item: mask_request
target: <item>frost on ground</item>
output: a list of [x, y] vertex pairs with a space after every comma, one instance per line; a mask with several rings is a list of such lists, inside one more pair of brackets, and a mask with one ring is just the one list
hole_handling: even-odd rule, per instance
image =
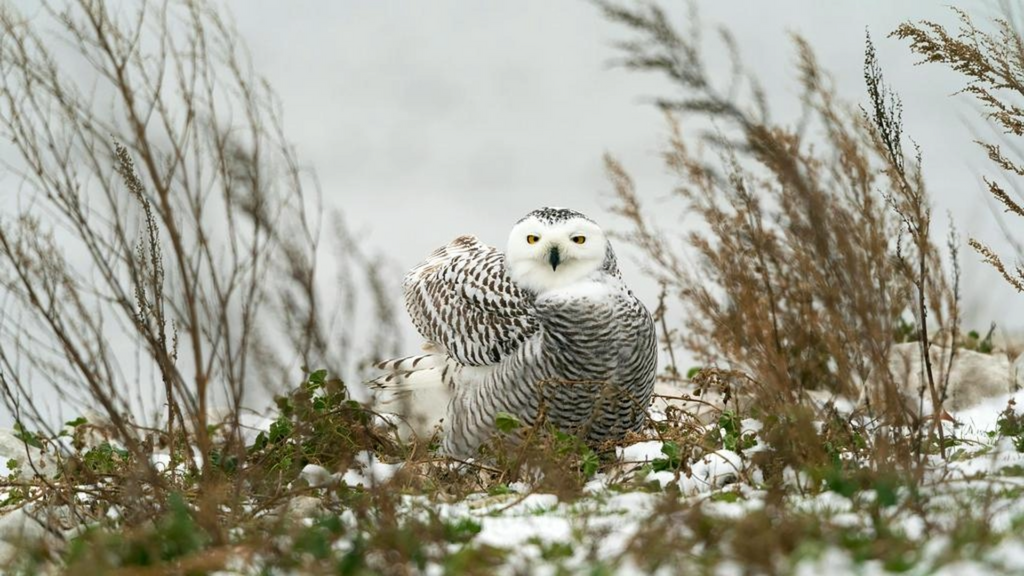
[[[208, 540], [190, 540], [195, 550], [183, 560], [217, 558], [208, 571], [223, 574], [393, 571], [399, 568], [413, 573], [588, 574], [782, 573], [1020, 573], [1024, 565], [1024, 420], [1007, 420], [1007, 407], [1024, 406], [1024, 392], [991, 398], [955, 414], [958, 423], [944, 423], [945, 456], [938, 445], [926, 450], [916, 483], [879, 465], [874, 454], [853, 437], [844, 444], [823, 431], [830, 425], [821, 419], [811, 424], [827, 441], [835, 466], [796, 469], [779, 458], [765, 421], [720, 410], [717, 419], [690, 420], [675, 429], [663, 428], [675, 417], [667, 406], [654, 412], [649, 432], [602, 455], [599, 464], [576, 444], [554, 445], [566, 458], [553, 469], [529, 461], [514, 479], [499, 472], [501, 453], [479, 463], [387, 458], [367, 449], [355, 453], [341, 469], [310, 463], [300, 466], [279, 503], [267, 507], [253, 499], [251, 521], [230, 531], [238, 539], [207, 551]], [[0, 519], [0, 557], [16, 565], [28, 542], [45, 542], [51, 551], [88, 534], [91, 527], [78, 523], [63, 509], [52, 509], [10, 480], [3, 498], [8, 511]], [[0, 437], [9, 480], [32, 478], [28, 464], [53, 474], [54, 458], [27, 444], [24, 431]], [[284, 433], [279, 419], [251, 419], [253, 444], [277, 442]], [[180, 536], [200, 529], [191, 523], [186, 505], [176, 523], [157, 520], [155, 526]], [[818, 399], [817, 414], [850, 415], [854, 405]], [[581, 481], [571, 490], [550, 481], [559, 466]], [[33, 571], [60, 571], [58, 560], [33, 564]], [[96, 504], [87, 485], [77, 497], [84, 507]], [[168, 455], [156, 453], [152, 459], [164, 471], [173, 464]], [[117, 458], [119, 447], [100, 444], [103, 454]], [[103, 514], [116, 523], [121, 510], [113, 505]], [[458, 483], [476, 487], [454, 492], [446, 488]]]

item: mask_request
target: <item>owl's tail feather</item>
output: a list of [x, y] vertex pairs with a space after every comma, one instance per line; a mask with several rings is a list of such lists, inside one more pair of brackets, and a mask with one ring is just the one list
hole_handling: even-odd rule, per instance
[[444, 364], [443, 356], [437, 353], [429, 353], [420, 355], [382, 361], [376, 364], [376, 368], [384, 371], [389, 374], [422, 370]]
[[422, 439], [429, 439], [444, 418], [451, 395], [449, 388], [444, 382], [445, 356], [439, 353], [430, 353], [421, 355], [383, 361], [375, 366], [384, 372], [367, 383], [374, 393], [373, 406], [379, 412], [397, 415], [399, 430], [404, 439], [413, 436]]

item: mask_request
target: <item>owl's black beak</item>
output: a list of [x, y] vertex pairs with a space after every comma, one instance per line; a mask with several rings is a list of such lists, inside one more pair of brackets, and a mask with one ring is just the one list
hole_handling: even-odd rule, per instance
[[560, 262], [561, 262], [558, 247], [554, 246], [550, 249], [549, 256], [549, 261], [552, 267], [552, 270], [555, 271]]

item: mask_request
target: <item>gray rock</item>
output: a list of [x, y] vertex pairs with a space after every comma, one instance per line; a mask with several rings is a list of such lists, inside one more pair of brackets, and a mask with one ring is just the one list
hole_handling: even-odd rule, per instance
[[[958, 349], [951, 368], [947, 372], [951, 349], [934, 345], [929, 351], [934, 381], [937, 388], [946, 387], [945, 409], [954, 412], [976, 405], [986, 399], [1012, 393], [1014, 389], [1010, 362], [1004, 353], [985, 354], [970, 350]], [[924, 414], [932, 414], [932, 403], [923, 368], [922, 354], [918, 343], [895, 344], [890, 350], [889, 361], [889, 370], [907, 408], [916, 413], [920, 404], [921, 390], [924, 389]], [[868, 378], [861, 401], [870, 400], [873, 407], [885, 406], [884, 394], [880, 383], [884, 381], [873, 374]]]

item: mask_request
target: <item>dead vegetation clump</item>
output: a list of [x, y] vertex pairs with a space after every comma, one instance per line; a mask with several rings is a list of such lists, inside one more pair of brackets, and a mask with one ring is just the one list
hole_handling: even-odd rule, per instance
[[[666, 560], [693, 562], [685, 553], [673, 555], [671, 541], [681, 541], [680, 550], [702, 545], [763, 571], [785, 570], [779, 560], [801, 555], [800, 540], [833, 543], [899, 571], [920, 561], [913, 542], [888, 530], [889, 519], [906, 512], [922, 519], [927, 534], [944, 532], [928, 518], [934, 511], [931, 497], [918, 490], [936, 464], [965, 453], [954, 429], [940, 424], [959, 347], [991, 352], [991, 338], [960, 334], [959, 238], [953, 229], [944, 247], [933, 240], [931, 210], [922, 170], [922, 151], [902, 133], [902, 104], [885, 84], [870, 37], [865, 56], [866, 103], [858, 108], [838, 100], [806, 41], [795, 35], [801, 114], [789, 124], [773, 122], [757, 80], [743, 68], [727, 30], [720, 33], [731, 62], [732, 77], [719, 84], [702, 55], [701, 29], [695, 18], [685, 32], [678, 31], [658, 4], [623, 6], [600, 2], [607, 16], [633, 34], [620, 45], [622, 66], [667, 77], [677, 93], [655, 99], [669, 126], [664, 162], [678, 182], [669, 197], [686, 216], [676, 223], [647, 209], [627, 170], [611, 156], [605, 162], [618, 199], [616, 210], [632, 225], [625, 237], [642, 251], [648, 272], [664, 286], [657, 316], [670, 364], [661, 379], [696, 389], [696, 396], [680, 400], [700, 403], [702, 372], [734, 374], [718, 407], [735, 403], [738, 418], [757, 418], [759, 448], [750, 458], [768, 492], [766, 515], [747, 513], [727, 527], [685, 504], [671, 513], [690, 529], [671, 533], [666, 525], [637, 536], [635, 557], [665, 540]], [[1020, 108], [992, 95], [1009, 89], [1017, 97], [1024, 42], [1005, 22], [997, 21], [998, 35], [984, 37], [961, 12], [965, 27], [955, 39], [935, 24], [903, 25], [894, 35], [912, 39], [912, 47], [928, 61], [947, 62], [973, 79], [969, 89], [991, 110], [990, 118], [1012, 135]], [[849, 497], [873, 492], [874, 498], [854, 504], [879, 533], [877, 546], [814, 515], [800, 516], [791, 507], [793, 495], [813, 496], [822, 490]], [[920, 375], [892, 370], [892, 346], [917, 347]], [[684, 375], [675, 361], [675, 346], [695, 352], [704, 367]], [[1012, 173], [1024, 174], [997, 146], [983, 144], [995, 163]], [[994, 197], [1013, 214], [1021, 208], [1001, 187], [985, 180]], [[972, 245], [1016, 287], [1015, 274], [972, 239]], [[683, 326], [677, 329], [666, 320], [673, 301], [682, 306]], [[999, 540], [989, 532], [964, 538], [987, 547]], [[1003, 413], [1000, 435], [1016, 438], [1012, 418]], [[696, 223], [682, 240], [665, 230], [687, 225], [692, 214]], [[962, 509], [965, 531], [978, 522], [977, 510]], [[852, 413], [836, 406], [851, 400], [861, 405]]]
[[[1024, 94], [1024, 36], [1012, 19], [1012, 14], [992, 20], [992, 30], [981, 30], [965, 11], [953, 8], [960, 21], [960, 27], [953, 32], [934, 22], [903, 23], [891, 35], [909, 41], [910, 49], [922, 58], [922, 62], [943, 64], [963, 75], [966, 82], [963, 92], [974, 96], [984, 109], [985, 116], [999, 133], [995, 141], [978, 141], [994, 164], [1003, 171], [1006, 178], [1003, 184], [991, 178], [984, 178], [985, 186], [1001, 212], [1024, 220], [1024, 206], [1017, 177], [1024, 176], [1024, 165], [1019, 157], [1016, 139], [1024, 135], [1024, 108], [1020, 107]], [[997, 213], [997, 217], [1009, 241], [1016, 249], [1016, 264], [1008, 264], [988, 246], [973, 237], [968, 243], [1018, 292], [1024, 293], [1024, 253], [1020, 238], [1010, 232], [1013, 228]]]
[[[352, 373], [360, 354], [376, 359], [393, 353], [395, 330], [387, 283], [346, 231], [340, 213], [325, 219], [316, 177], [302, 165], [284, 132], [280, 106], [272, 90], [253, 70], [243, 42], [214, 6], [200, 0], [142, 1], [129, 6], [72, 0], [41, 3], [27, 16], [8, 3], [0, 7], [0, 131], [6, 143], [4, 215], [0, 216], [0, 392], [27, 454], [9, 479], [9, 504], [30, 511], [61, 543], [56, 553], [69, 553], [67, 530], [76, 525], [116, 526], [129, 534], [148, 534], [163, 517], [172, 531], [193, 519], [204, 543], [157, 555], [127, 547], [124, 558], [152, 562], [231, 541], [231, 523], [251, 514], [248, 499], [253, 490], [274, 492], [308, 455], [326, 452], [327, 446], [305, 446], [293, 456], [277, 453], [271, 465], [246, 440], [247, 405], [292, 387], [299, 366], [330, 366], [333, 373]], [[362, 450], [395, 451], [375, 433], [363, 407], [339, 401], [332, 413], [334, 429], [298, 430], [328, 441], [340, 465]], [[333, 302], [322, 292], [324, 235], [337, 251]], [[375, 328], [353, 338], [359, 308], [376, 313]], [[61, 427], [55, 399], [88, 412]], [[59, 474], [35, 466], [33, 455], [57, 462]]]
[[[650, 272], [683, 307], [683, 327], [665, 333], [665, 347], [684, 345], [706, 365], [739, 369], [751, 376], [743, 392], [754, 397], [760, 417], [803, 420], [794, 410], [815, 390], [856, 399], [872, 375], [874, 410], [895, 426], [915, 425], [914, 414], [887, 366], [890, 348], [908, 323], [921, 347], [927, 349], [932, 334], [957, 331], [957, 287], [945, 279], [940, 248], [931, 240], [931, 216], [921, 171], [921, 153], [904, 151], [899, 101], [887, 91], [869, 39], [865, 64], [868, 104], [858, 108], [839, 101], [807, 42], [794, 35], [802, 114], [789, 125], [773, 122], [756, 79], [745, 71], [727, 32], [721, 34], [732, 60], [732, 75], [724, 86], [716, 85], [701, 54], [700, 26], [694, 22], [684, 34], [676, 30], [655, 4], [632, 9], [602, 3], [607, 16], [631, 30], [633, 38], [621, 44], [623, 67], [667, 76], [679, 92], [656, 100], [670, 127], [664, 162], [679, 181], [672, 193], [683, 213], [696, 215], [699, 225], [685, 237], [688, 247], [682, 249], [645, 207], [626, 169], [610, 157], [605, 161], [619, 201], [617, 211], [633, 225], [626, 238], [642, 250]], [[943, 391], [937, 368], [927, 366], [926, 386], [918, 395], [941, 407]], [[685, 125], [711, 128], [695, 137], [684, 131]], [[923, 425], [925, 434], [941, 434], [941, 427]], [[815, 438], [793, 439], [796, 444], [808, 447]], [[682, 377], [674, 365], [669, 376]]]

